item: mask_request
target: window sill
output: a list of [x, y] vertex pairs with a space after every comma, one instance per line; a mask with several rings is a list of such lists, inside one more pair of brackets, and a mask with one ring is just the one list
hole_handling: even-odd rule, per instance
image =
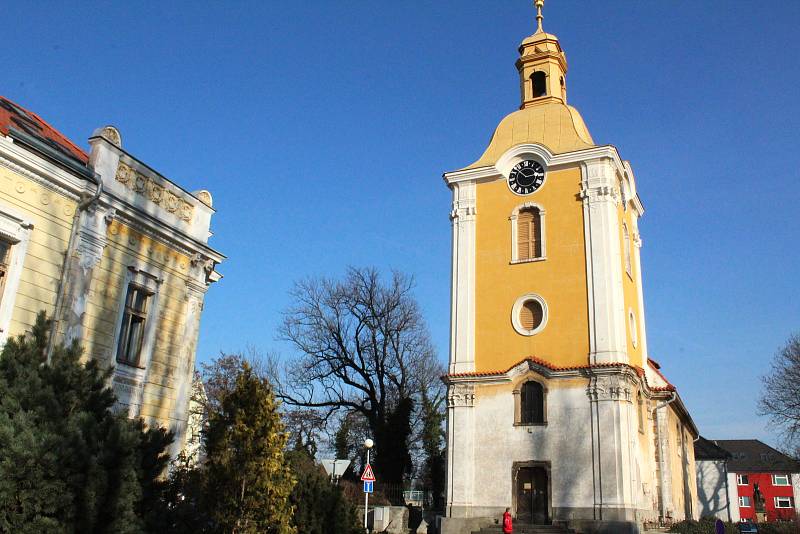
[[524, 423], [516, 422], [512, 425], [515, 427], [542, 427], [547, 426], [547, 421], [540, 423]]
[[509, 263], [512, 265], [528, 263], [532, 263], [537, 262], [544, 261], [548, 258], [546, 256], [543, 256], [539, 257], [526, 259], [522, 259], [512, 260]]
[[146, 368], [137, 364], [135, 364], [128, 362], [117, 360], [116, 361], [117, 365], [121, 365], [128, 368], [133, 369], [144, 371]]

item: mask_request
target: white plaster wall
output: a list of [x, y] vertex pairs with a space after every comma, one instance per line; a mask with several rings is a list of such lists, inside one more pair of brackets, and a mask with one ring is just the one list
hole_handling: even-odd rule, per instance
[[725, 462], [721, 460], [704, 460], [695, 462], [696, 468], [698, 495], [698, 510], [701, 517], [708, 516], [714, 516], [726, 521], [728, 520], [728, 494], [726, 490], [726, 483]]
[[583, 387], [551, 389], [547, 397], [547, 426], [514, 426], [514, 395], [505, 389], [497, 394], [488, 394], [493, 388], [485, 388], [475, 399], [475, 476], [473, 504], [477, 506], [507, 507], [512, 505], [513, 488], [512, 471], [514, 461], [551, 461], [551, 503], [554, 508], [570, 507], [591, 508], [593, 504], [592, 458], [590, 431], [591, 425], [590, 404]]
[[738, 488], [736, 476], [736, 473], [728, 472], [728, 485], [730, 493], [731, 509], [731, 521], [736, 522], [740, 521], [739, 507], [738, 500]]

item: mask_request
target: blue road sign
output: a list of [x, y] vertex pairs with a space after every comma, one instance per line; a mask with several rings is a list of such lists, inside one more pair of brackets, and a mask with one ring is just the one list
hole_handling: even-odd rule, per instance
[[374, 482], [372, 481], [364, 481], [363, 484], [363, 489], [364, 493], [373, 493], [373, 486]]

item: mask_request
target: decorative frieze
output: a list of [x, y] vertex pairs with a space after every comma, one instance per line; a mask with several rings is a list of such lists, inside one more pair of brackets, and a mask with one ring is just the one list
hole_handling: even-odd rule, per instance
[[116, 180], [124, 185], [129, 189], [140, 195], [183, 220], [187, 222], [191, 222], [193, 216], [194, 208], [190, 203], [182, 199], [166, 188], [161, 185], [151, 178], [120, 162], [115, 176]]
[[591, 401], [622, 401], [631, 402], [631, 398], [632, 392], [631, 385], [624, 375], [612, 375], [608, 376], [598, 376], [592, 377], [586, 391]]
[[470, 384], [456, 384], [450, 386], [448, 393], [448, 407], [473, 407], [475, 397], [474, 390], [474, 386]]

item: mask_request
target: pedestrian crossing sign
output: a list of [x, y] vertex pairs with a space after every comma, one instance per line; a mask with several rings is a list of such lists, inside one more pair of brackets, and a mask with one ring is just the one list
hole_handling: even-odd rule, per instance
[[364, 471], [361, 477], [362, 482], [363, 481], [375, 481], [375, 477], [373, 473], [373, 471], [370, 464], [368, 463], [365, 467]]

